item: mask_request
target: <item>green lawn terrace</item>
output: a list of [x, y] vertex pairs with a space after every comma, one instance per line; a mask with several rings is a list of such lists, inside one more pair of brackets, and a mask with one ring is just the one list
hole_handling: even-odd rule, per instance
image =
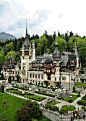
[[[0, 118], [2, 115], [6, 118], [4, 119], [7, 119], [7, 121], [16, 121], [15, 117], [17, 110], [21, 109], [22, 105], [22, 103], [25, 103], [27, 101], [24, 99], [22, 99], [6, 93], [3, 93], [2, 96], [0, 92]], [[44, 116], [42, 116], [42, 118], [38, 121], [51, 121], [49, 119]], [[32, 121], [37, 121], [39, 120], [35, 120], [35, 119]], [[6, 104], [3, 103], [6, 102]], [[0, 120], [1, 121], [1, 117]]]
[[65, 98], [59, 97], [57, 98], [60, 100], [66, 101], [71, 103], [78, 98], [78, 96], [73, 94], [71, 94], [71, 95], [64, 99]]
[[86, 87], [86, 83], [76, 83], [75, 86], [78, 87]]
[[28, 98], [26, 99], [31, 99], [37, 101], [41, 101], [45, 99], [46, 99], [46, 97], [42, 97], [34, 94], [32, 93], [27, 92], [21, 93], [23, 92], [18, 90], [18, 89], [10, 88], [12, 89], [7, 89], [8, 92], [22, 96]]
[[71, 105], [64, 105], [63, 104], [62, 109], [67, 109], [67, 111], [73, 111], [77, 108], [75, 106]]

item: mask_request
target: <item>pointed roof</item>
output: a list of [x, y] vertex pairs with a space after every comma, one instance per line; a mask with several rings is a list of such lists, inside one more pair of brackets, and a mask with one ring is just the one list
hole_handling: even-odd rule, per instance
[[78, 54], [76, 42], [75, 43], [75, 55], [78, 56], [80, 54]]
[[27, 27], [27, 17], [26, 19], [26, 38], [28, 34]]
[[28, 37], [27, 24], [27, 18], [26, 21], [26, 32], [24, 44], [24, 49], [26, 50], [30, 49], [29, 48], [30, 43]]
[[55, 38], [55, 46], [58, 46], [57, 39], [56, 35]]
[[58, 49], [57, 37], [55, 37], [55, 49], [53, 55], [55, 57], [60, 57], [60, 53]]

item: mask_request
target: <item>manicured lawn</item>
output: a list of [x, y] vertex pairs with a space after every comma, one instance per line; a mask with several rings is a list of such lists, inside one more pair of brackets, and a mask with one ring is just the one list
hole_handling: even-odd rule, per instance
[[36, 93], [48, 96], [53, 97], [57, 96], [49, 93], [48, 93], [41, 91], [35, 91], [35, 93]]
[[77, 108], [71, 105], [69, 105], [70, 107], [68, 109], [67, 105], [63, 105], [62, 108], [66, 108], [68, 111], [72, 111], [76, 109]]
[[38, 101], [42, 101], [42, 100], [46, 99], [46, 97], [42, 97], [37, 95], [24, 95], [24, 96], [32, 99]]
[[55, 105], [59, 103], [61, 102], [55, 101], [54, 100], [50, 103], [48, 104]]
[[[77, 95], [70, 94], [72, 95], [69, 95], [73, 97], [71, 98], [73, 102], [75, 100], [78, 98]], [[70, 98], [71, 97], [68, 97], [64, 99], [64, 101], [68, 101]]]
[[[0, 116], [2, 114], [7, 117], [5, 118], [9, 120], [7, 121], [16, 121], [15, 117], [17, 110], [21, 109], [22, 105], [22, 103], [25, 103], [26, 101], [26, 100], [13, 96], [9, 94], [3, 93], [2, 96], [0, 92]], [[42, 116], [42, 119], [38, 120], [41, 121], [52, 121], [46, 118], [47, 117]], [[6, 100], [7, 102], [7, 107], [2, 107], [3, 103], [2, 104], [3, 100]]]
[[78, 95], [79, 91], [78, 91], [73, 92], [72, 90], [72, 93], [77, 93]]
[[[83, 83], [76, 83], [75, 86], [79, 87], [83, 87]], [[84, 87], [86, 87], [86, 83], [84, 83]]]
[[[3, 114], [7, 117], [5, 118], [9, 120], [7, 121], [16, 121], [15, 118], [15, 117], [17, 110], [21, 109], [22, 103], [25, 103], [26, 101], [26, 100], [18, 98], [19, 97], [15, 97], [9, 94], [4, 93], [3, 95], [2, 93], [2, 96], [0, 92], [0, 114]], [[7, 100], [7, 105], [8, 103], [7, 107], [2, 107], [3, 103], [2, 102], [3, 100]]]
[[27, 97], [34, 100], [39, 101], [41, 101], [47, 98], [45, 97], [43, 97], [29, 93], [25, 94], [26, 95], [21, 95], [22, 91], [18, 91], [17, 89], [11, 89], [13, 90], [9, 89], [7, 90], [10, 92], [15, 93], [25, 97]]
[[17, 89], [13, 89], [11, 90], [12, 89], [8, 90], [9, 92], [16, 93], [21, 93], [23, 91], [18, 91]]

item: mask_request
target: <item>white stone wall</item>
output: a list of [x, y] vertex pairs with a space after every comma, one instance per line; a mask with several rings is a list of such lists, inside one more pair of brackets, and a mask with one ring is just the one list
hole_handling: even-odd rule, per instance
[[47, 109], [41, 108], [42, 112], [42, 115], [46, 116], [48, 118], [52, 121], [71, 121], [71, 115], [65, 115], [61, 114], [63, 115], [60, 114], [56, 111], [52, 111]]

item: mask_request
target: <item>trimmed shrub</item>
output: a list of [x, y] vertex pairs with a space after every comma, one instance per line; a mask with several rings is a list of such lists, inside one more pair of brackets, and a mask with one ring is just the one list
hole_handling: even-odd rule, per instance
[[73, 92], [75, 92], [75, 86], [73, 86]]
[[26, 95], [35, 95], [33, 93], [25, 92]]
[[80, 93], [79, 91], [77, 97], [80, 97]]
[[52, 88], [52, 91], [55, 91], [55, 88]]
[[46, 109], [49, 109], [47, 108], [51, 109], [51, 104], [47, 103], [45, 106]]
[[68, 113], [67, 109], [66, 108], [62, 108], [59, 112], [61, 114]]
[[70, 103], [74, 101], [72, 99], [68, 99], [68, 103], [69, 101]]
[[50, 85], [51, 88], [53, 88], [53, 85]]
[[61, 100], [61, 97], [59, 97], [57, 98]]
[[80, 100], [76, 102], [78, 103], [77, 104], [86, 106], [86, 100]]
[[86, 100], [86, 96], [85, 96], [81, 98], [83, 99], [81, 100]]
[[48, 81], [44, 81], [44, 83], [46, 86], [47, 88], [48, 84]]
[[1, 88], [1, 93], [4, 93], [4, 85], [2, 85]]
[[59, 111], [59, 107], [55, 106], [51, 106], [51, 110], [55, 111]]
[[85, 106], [82, 106], [82, 110], [86, 109], [85, 108]]

